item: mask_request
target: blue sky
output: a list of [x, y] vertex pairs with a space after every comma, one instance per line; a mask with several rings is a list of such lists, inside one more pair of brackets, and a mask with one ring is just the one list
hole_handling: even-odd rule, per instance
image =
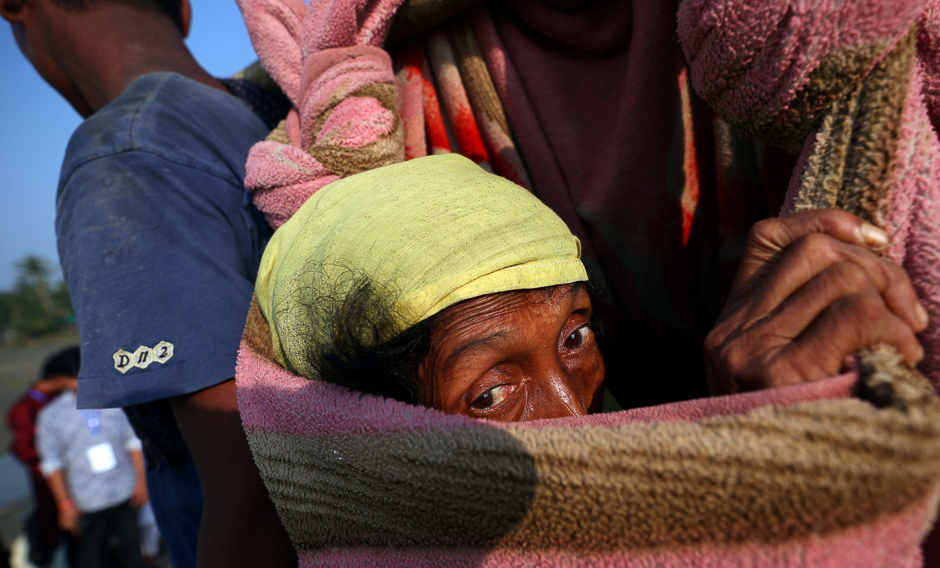
[[[46, 258], [57, 266], [58, 262], [54, 231], [55, 195], [60, 165], [70, 135], [81, 121], [80, 117], [58, 94], [45, 84], [18, 50], [8, 23], [0, 19], [0, 149], [0, 290], [12, 289], [15, 282], [15, 263], [27, 255], [36, 254]], [[208, 71], [218, 76], [229, 76], [256, 59], [235, 0], [192, 0], [193, 20], [187, 44], [197, 59]]]

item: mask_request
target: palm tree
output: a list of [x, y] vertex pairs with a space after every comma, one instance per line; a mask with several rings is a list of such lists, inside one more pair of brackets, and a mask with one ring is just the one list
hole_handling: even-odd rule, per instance
[[37, 255], [29, 255], [16, 263], [16, 267], [19, 273], [17, 278], [18, 288], [23, 289], [34, 289], [42, 305], [47, 317], [52, 318], [55, 310], [49, 291], [49, 280], [52, 273], [52, 268], [47, 260]]

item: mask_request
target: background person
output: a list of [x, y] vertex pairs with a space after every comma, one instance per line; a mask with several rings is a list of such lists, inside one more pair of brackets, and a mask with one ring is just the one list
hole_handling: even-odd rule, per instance
[[29, 467], [33, 490], [35, 508], [26, 522], [26, 530], [29, 543], [29, 561], [41, 568], [49, 565], [60, 542], [60, 533], [56, 503], [48, 484], [40, 469], [40, 459], [36, 443], [36, 421], [39, 411], [66, 389], [74, 390], [79, 370], [79, 349], [77, 345], [50, 356], [44, 363], [39, 380], [7, 412], [7, 423], [12, 432], [11, 450], [17, 458]]
[[[77, 409], [74, 383], [40, 411], [37, 420], [37, 435], [41, 469], [48, 482], [58, 508], [58, 526], [74, 536], [76, 565], [80, 568], [99, 568], [107, 565], [109, 537], [116, 535], [119, 561], [124, 568], [143, 567], [137, 523], [137, 509], [148, 501], [141, 444], [121, 409]], [[64, 353], [78, 369], [79, 353], [75, 347]]]

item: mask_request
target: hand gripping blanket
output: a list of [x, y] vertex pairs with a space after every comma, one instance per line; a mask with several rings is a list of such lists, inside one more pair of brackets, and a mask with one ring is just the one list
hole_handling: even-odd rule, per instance
[[918, 368], [940, 388], [940, 146], [935, 125], [940, 108], [937, 87], [940, 82], [940, 2], [919, 0], [838, 2], [834, 1], [782, 1], [755, 3], [744, 0], [685, 0], [679, 10], [679, 35], [690, 64], [693, 87], [730, 123], [746, 134], [802, 153], [791, 182], [784, 213], [822, 207], [841, 207], [887, 230], [891, 238], [886, 255], [906, 269], [932, 321], [920, 337], [927, 356]]
[[[919, 0], [896, 2], [771, 2], [759, 6], [737, 1], [685, 0], [679, 11], [679, 36], [690, 64], [693, 85], [718, 113], [742, 132], [801, 153], [784, 206], [784, 213], [820, 207], [840, 207], [886, 229], [891, 237], [886, 255], [906, 269], [931, 319], [928, 329], [919, 335], [927, 356], [917, 367], [940, 388], [940, 147], [937, 130], [940, 107], [937, 86], [940, 79], [940, 2]], [[928, 566], [940, 565], [940, 532], [933, 532], [926, 546]]]
[[[864, 355], [853, 373], [802, 386], [585, 417], [500, 425], [354, 392], [289, 373], [274, 362], [268, 325], [255, 303], [250, 312], [237, 367], [240, 409], [255, 459], [303, 566], [920, 566], [920, 542], [933, 520], [940, 481], [940, 409], [930, 386], [919, 374], [900, 365], [891, 350], [876, 349]], [[890, 59], [921, 12], [918, 8], [873, 10], [869, 4], [842, 3], [844, 13], [814, 19], [785, 2], [747, 11], [748, 2], [685, 2], [680, 23], [696, 86], [740, 130], [807, 148], [790, 200], [790, 209], [836, 204], [864, 213], [894, 231], [893, 257], [915, 267], [911, 249], [930, 251], [929, 243], [907, 237], [930, 224], [910, 221], [932, 202], [926, 185], [904, 201], [891, 183], [867, 184], [855, 179], [911, 179], [913, 172], [935, 175], [923, 160], [931, 138], [922, 130], [904, 145], [889, 135], [880, 155], [853, 150], [866, 133], [901, 130], [858, 108], [908, 109], [911, 87], [846, 102], [836, 74], [812, 73], [823, 44], [849, 48], [882, 38], [881, 52], [867, 60], [848, 51], [856, 86], [878, 76], [877, 65]], [[408, 106], [396, 102], [396, 79], [388, 56], [379, 47], [399, 2], [317, 2], [244, 0], [241, 4], [259, 56], [296, 106], [290, 118], [251, 154], [246, 182], [274, 225], [280, 225], [315, 190], [348, 174], [408, 158]], [[799, 27], [807, 22], [844, 29], [857, 16], [871, 16], [880, 26], [869, 34], [849, 32], [841, 41]], [[716, 96], [723, 101], [752, 91], [758, 102], [726, 110], [707, 91], [709, 67], [720, 85], [738, 80], [738, 87]], [[831, 131], [835, 155], [849, 155], [839, 167], [814, 150], [815, 133]], [[802, 89], [823, 94], [801, 106], [774, 99]], [[899, 147], [913, 167], [897, 178]], [[801, 30], [808, 43], [787, 44], [789, 30]], [[716, 59], [700, 66], [695, 56], [713, 47]], [[765, 62], [769, 71], [747, 79], [745, 71]], [[427, 128], [428, 142], [452, 142]], [[907, 28], [889, 25], [908, 15]], [[776, 20], [759, 10], [779, 10]], [[805, 125], [798, 110], [814, 116]], [[670, 377], [637, 377], [652, 382]]]

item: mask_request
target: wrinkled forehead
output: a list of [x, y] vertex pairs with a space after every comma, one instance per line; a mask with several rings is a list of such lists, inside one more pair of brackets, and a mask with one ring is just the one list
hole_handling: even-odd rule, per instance
[[527, 317], [558, 308], [562, 304], [567, 305], [572, 303], [582, 294], [589, 299], [585, 282], [576, 282], [534, 289], [518, 290], [489, 294], [460, 302], [447, 308], [434, 316], [432, 330], [435, 336], [445, 335], [485, 325], [489, 322], [514, 317], [522, 322]]

